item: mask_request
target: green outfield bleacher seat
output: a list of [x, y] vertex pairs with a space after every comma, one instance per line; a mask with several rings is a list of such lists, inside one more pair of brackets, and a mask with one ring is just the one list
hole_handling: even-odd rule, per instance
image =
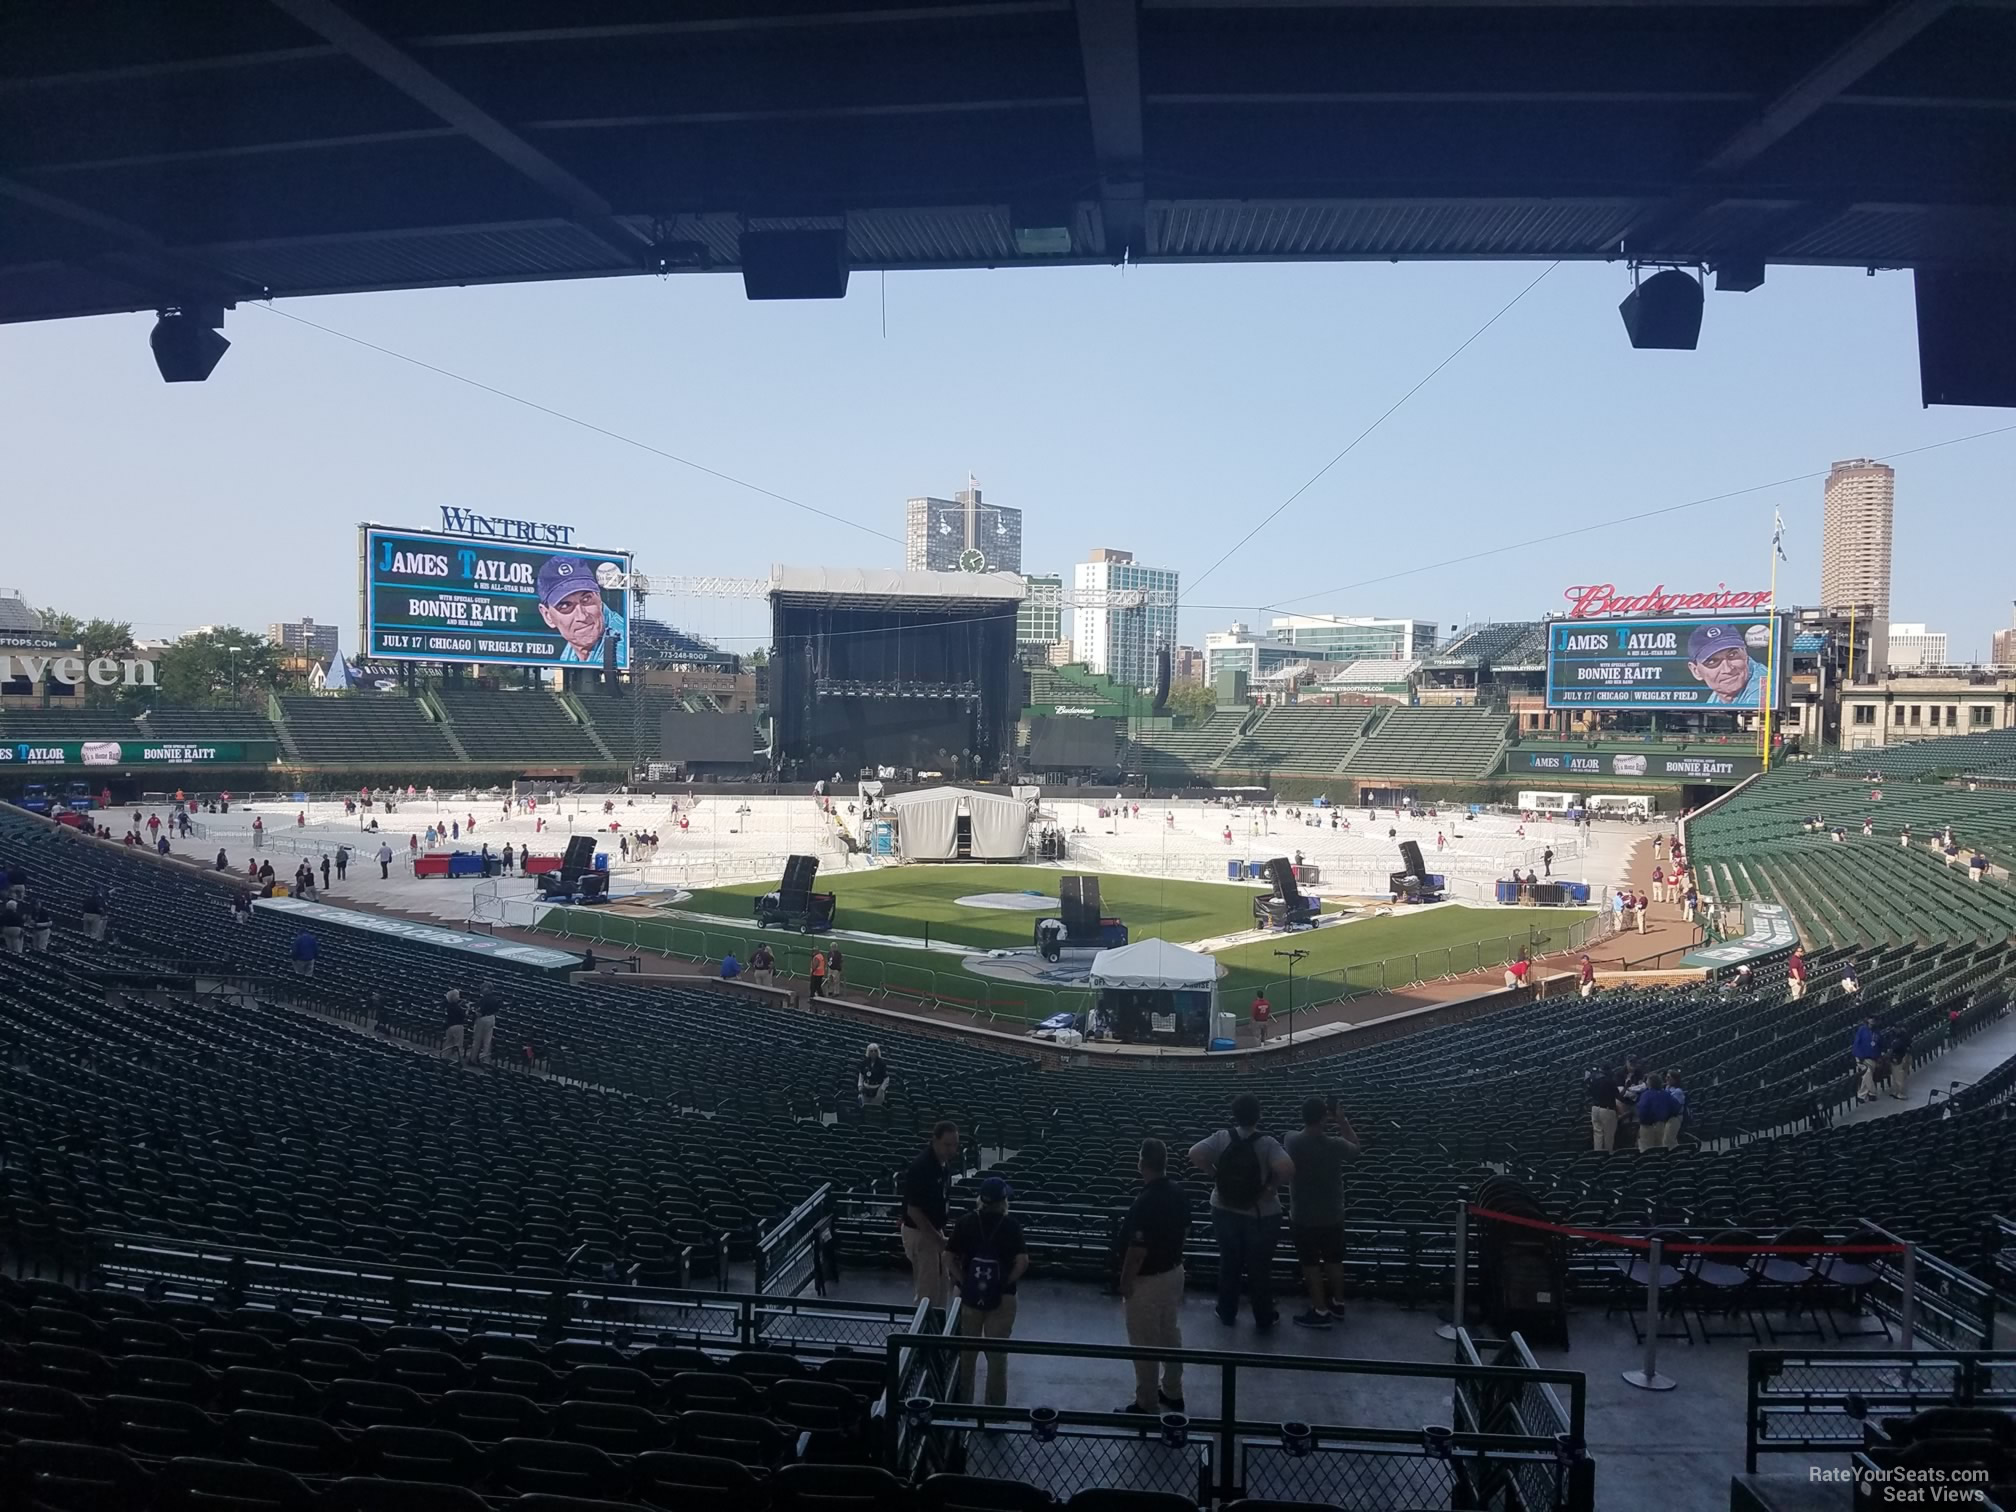
[[1314, 704], [1287, 704], [1268, 707], [1255, 725], [1229, 747], [1219, 764], [1222, 769], [1325, 775], [1336, 772], [1344, 758], [1362, 736], [1373, 711], [1367, 707]]
[[457, 739], [473, 761], [559, 761], [573, 763], [602, 763], [610, 759], [557, 695], [543, 689], [441, 692], [435, 698], [448, 717]]
[[442, 765], [457, 763], [458, 756], [437, 723], [429, 720], [417, 701], [399, 695], [291, 696], [279, 700], [287, 729], [304, 761], [362, 763], [421, 762]]
[[1133, 764], [1153, 783], [1183, 783], [1199, 779], [1212, 770], [1238, 736], [1250, 713], [1242, 709], [1220, 711], [1195, 724], [1163, 730], [1146, 729], [1136, 732], [1130, 751]]
[[146, 715], [143, 722], [145, 731], [158, 739], [180, 741], [275, 741], [278, 735], [272, 721], [264, 712], [243, 708], [188, 707], [156, 705]]
[[1344, 774], [1420, 780], [1457, 780], [1482, 778], [1495, 772], [1503, 756], [1510, 733], [1510, 717], [1497, 711], [1467, 707], [1404, 707], [1383, 713], [1341, 767]]

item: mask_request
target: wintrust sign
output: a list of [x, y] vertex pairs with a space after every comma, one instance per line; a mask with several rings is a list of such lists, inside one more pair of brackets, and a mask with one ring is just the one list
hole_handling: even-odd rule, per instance
[[443, 532], [548, 545], [570, 546], [574, 527], [519, 519], [488, 516], [450, 506], [439, 506]]
[[1766, 608], [1772, 599], [1769, 591], [1732, 591], [1719, 582], [1715, 591], [1695, 593], [1668, 593], [1661, 584], [1645, 594], [1619, 596], [1613, 583], [1579, 585], [1563, 590], [1570, 606], [1566, 617], [1576, 618], [1630, 615], [1661, 615], [1679, 612], [1751, 612]]
[[0, 682], [24, 679], [32, 685], [50, 678], [73, 687], [87, 681], [98, 686], [155, 687], [156, 683], [154, 662], [145, 659], [100, 657], [88, 660], [77, 656], [16, 655], [0, 653]]

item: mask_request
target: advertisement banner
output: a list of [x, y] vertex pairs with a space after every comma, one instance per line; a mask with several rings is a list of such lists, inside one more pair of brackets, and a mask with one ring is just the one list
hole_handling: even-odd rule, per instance
[[1517, 748], [1507, 753], [1505, 770], [1509, 776], [1545, 775], [1607, 781], [1653, 780], [1703, 784], [1734, 785], [1762, 771], [1762, 758], [1754, 754], [1697, 752], [1667, 753], [1652, 747], [1643, 752], [1592, 752]]
[[[1678, 619], [1562, 620], [1549, 625], [1546, 701], [1549, 707], [1630, 710], [1755, 710], [1765, 706], [1782, 707], [1786, 672], [1782, 620], [1759, 614]], [[1777, 689], [1767, 690], [1767, 666], [1774, 629], [1779, 637], [1775, 658]]]
[[137, 737], [69, 742], [26, 742], [0, 743], [0, 767], [102, 767], [106, 768], [247, 765], [270, 765], [277, 757], [277, 742], [194, 743], [150, 740]]
[[419, 660], [518, 666], [602, 666], [607, 645], [614, 647], [616, 667], [628, 668], [630, 659], [625, 592], [632, 566], [629, 553], [368, 527], [363, 532], [360, 580], [365, 660]]

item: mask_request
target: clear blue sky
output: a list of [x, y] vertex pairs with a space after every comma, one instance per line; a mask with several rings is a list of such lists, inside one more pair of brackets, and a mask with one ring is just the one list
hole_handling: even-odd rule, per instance
[[[1821, 488], [1817, 479], [1538, 547], [1527, 539], [2006, 425], [2016, 413], [1919, 407], [1909, 275], [1779, 268], [1751, 295], [1710, 295], [1698, 353], [1632, 352], [1614, 308], [1629, 286], [1621, 266], [1565, 264], [1206, 582], [1195, 577], [1535, 276], [1540, 265], [1370, 265], [1025, 270], [890, 276], [861, 275], [843, 303], [748, 304], [735, 277], [613, 280], [290, 301], [283, 308], [592, 421], [869, 527], [848, 528], [250, 307], [231, 315], [232, 350], [206, 385], [162, 385], [145, 346], [151, 315], [0, 328], [0, 486], [11, 544], [0, 585], [81, 614], [132, 619], [143, 636], [309, 615], [338, 625], [356, 650], [356, 522], [433, 525], [440, 503], [577, 525], [588, 544], [633, 548], [645, 572], [763, 574], [771, 562], [899, 565], [904, 498], [956, 490], [972, 470], [990, 499], [1026, 510], [1026, 567], [1066, 571], [1092, 545], [1114, 546], [1185, 573], [1185, 640], [1289, 598], [1308, 611], [1464, 619], [1530, 617], [1560, 607], [1563, 586], [1608, 580], [1624, 590], [1762, 586], [1774, 505], [1789, 529], [1781, 601], [1817, 594]], [[1979, 657], [2010, 616], [2014, 432], [1899, 460], [1892, 617], [1948, 630], [1955, 657]], [[655, 611], [746, 647], [763, 635], [754, 606], [666, 600]], [[1391, 577], [1482, 550], [1479, 560]]]

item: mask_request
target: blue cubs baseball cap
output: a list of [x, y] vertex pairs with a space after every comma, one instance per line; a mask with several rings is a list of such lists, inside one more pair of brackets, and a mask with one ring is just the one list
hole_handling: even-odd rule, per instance
[[989, 1204], [1007, 1201], [1012, 1194], [1012, 1188], [1005, 1179], [995, 1176], [990, 1176], [983, 1179], [979, 1185], [978, 1194], [980, 1202]]
[[541, 603], [551, 608], [570, 595], [585, 589], [599, 592], [599, 585], [592, 567], [581, 558], [570, 556], [555, 556], [548, 559], [540, 569], [537, 579], [537, 594]]
[[1690, 661], [1700, 663], [1721, 652], [1733, 648], [1748, 654], [1748, 644], [1742, 631], [1735, 626], [1727, 624], [1716, 624], [1699, 627], [1689, 636], [1687, 656]]

